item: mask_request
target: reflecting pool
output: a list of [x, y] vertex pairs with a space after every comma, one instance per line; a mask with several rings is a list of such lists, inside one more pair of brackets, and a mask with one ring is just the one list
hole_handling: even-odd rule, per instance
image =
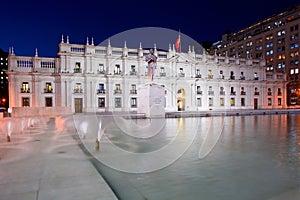
[[94, 139], [89, 135], [82, 141], [85, 146], [98, 161], [96, 166], [111, 186], [120, 199], [202, 199], [206, 200], [243, 199], [283, 199], [287, 197], [296, 200], [300, 193], [300, 115], [277, 115], [228, 116], [193, 118], [147, 119], [124, 120], [113, 118], [102, 118], [106, 125], [104, 133], [101, 139], [99, 152], [94, 149]]

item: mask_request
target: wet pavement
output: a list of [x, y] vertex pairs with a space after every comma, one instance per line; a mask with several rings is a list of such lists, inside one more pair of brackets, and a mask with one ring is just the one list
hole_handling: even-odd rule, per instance
[[[58, 120], [52, 120], [37, 125], [26, 130], [24, 134], [12, 135], [12, 143], [7, 143], [3, 134], [0, 141], [0, 171], [1, 175], [0, 190], [0, 199], [100, 199], [145, 200], [190, 199], [221, 200], [244, 199], [295, 200], [300, 198], [300, 115], [294, 114], [278, 114], [274, 115], [223, 116], [187, 118], [149, 119], [132, 119], [114, 116], [77, 115]], [[100, 140], [99, 149], [95, 148], [97, 139]]]
[[[73, 137], [77, 135], [76, 131], [66, 131], [58, 133], [53, 119], [49, 121], [46, 120], [40, 122], [34, 126], [27, 129], [22, 134], [18, 133], [12, 133], [11, 142], [7, 142], [5, 136], [1, 133], [0, 148], [0, 199], [7, 200], [45, 200], [52, 199], [69, 200], [79, 199], [77, 200], [87, 199], [91, 200], [104, 199], [113, 200], [117, 199], [112, 191], [103, 178], [98, 172], [90, 161], [90, 157], [83, 153], [77, 142]], [[69, 155], [76, 155], [76, 157]]]

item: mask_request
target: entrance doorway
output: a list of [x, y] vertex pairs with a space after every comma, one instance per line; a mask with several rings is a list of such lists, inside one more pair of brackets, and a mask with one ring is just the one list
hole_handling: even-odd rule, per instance
[[177, 93], [177, 110], [180, 111], [184, 111], [185, 109], [185, 90], [182, 88], [178, 90]]
[[255, 98], [254, 101], [254, 109], [258, 109], [258, 99]]
[[83, 102], [82, 98], [76, 98], [74, 99], [75, 107], [75, 113], [82, 113], [82, 108]]

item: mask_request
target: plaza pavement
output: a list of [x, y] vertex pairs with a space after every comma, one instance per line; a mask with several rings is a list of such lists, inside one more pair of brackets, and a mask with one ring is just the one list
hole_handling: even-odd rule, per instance
[[5, 136], [1, 132], [0, 145], [0, 200], [79, 200], [113, 200], [117, 199], [113, 192], [104, 179], [98, 172], [90, 161], [90, 159], [80, 148], [75, 138], [77, 133], [73, 131], [64, 132], [59, 134], [56, 130], [54, 119], [42, 122], [34, 126], [29, 128], [22, 134], [12, 134], [11, 142], [7, 142]]

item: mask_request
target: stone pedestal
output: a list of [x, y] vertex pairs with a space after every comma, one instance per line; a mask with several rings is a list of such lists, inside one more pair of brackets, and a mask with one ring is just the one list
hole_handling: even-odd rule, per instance
[[165, 90], [162, 86], [155, 83], [148, 83], [144, 85], [141, 85], [138, 89], [137, 94], [138, 98], [137, 107], [137, 112], [145, 114], [147, 118], [158, 118], [165, 117]]

